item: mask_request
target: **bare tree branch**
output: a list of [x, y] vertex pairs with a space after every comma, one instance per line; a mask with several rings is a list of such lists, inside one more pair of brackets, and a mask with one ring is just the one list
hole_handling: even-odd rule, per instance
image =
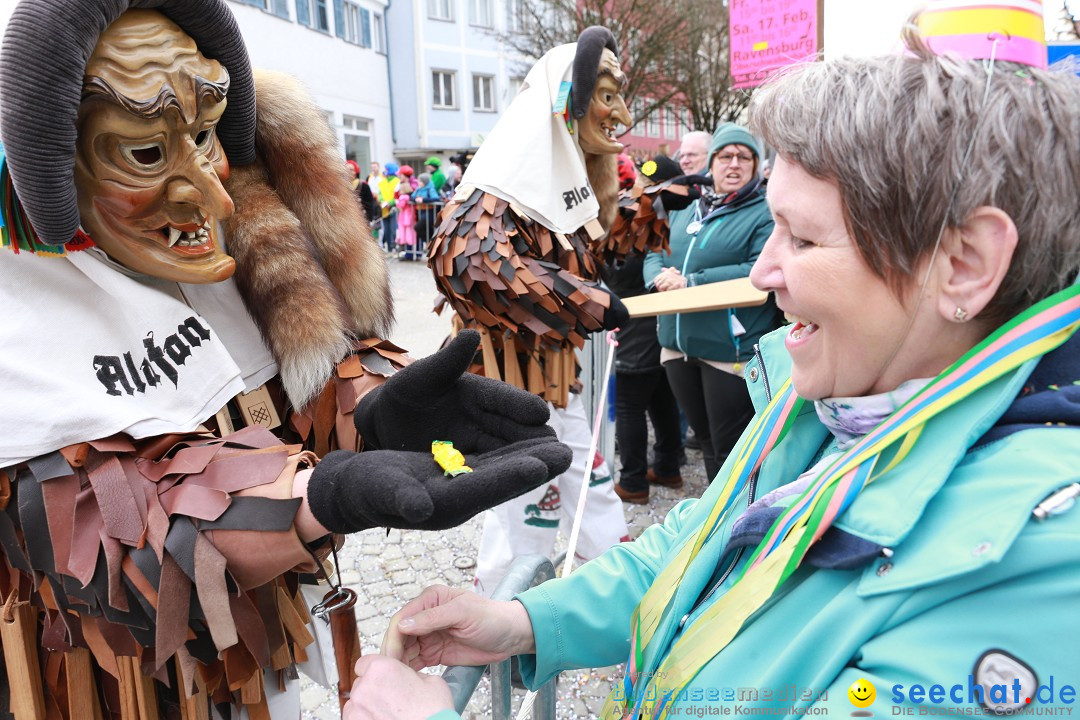
[[1060, 0], [1061, 6], [1058, 16], [1058, 21], [1054, 28], [1055, 34], [1058, 40], [1071, 40], [1080, 39], [1080, 14], [1073, 12], [1070, 8], [1069, 3], [1065, 0]]
[[523, 65], [531, 64], [554, 46], [575, 41], [582, 30], [591, 25], [602, 25], [612, 30], [620, 49], [620, 60], [627, 77], [625, 97], [632, 112], [632, 127], [663, 108], [683, 108], [690, 113], [692, 127], [712, 131], [721, 121], [740, 118], [749, 100], [749, 93], [729, 90], [727, 3], [720, 0], [519, 0], [519, 26], [516, 31], [499, 35], [505, 45], [525, 59]]

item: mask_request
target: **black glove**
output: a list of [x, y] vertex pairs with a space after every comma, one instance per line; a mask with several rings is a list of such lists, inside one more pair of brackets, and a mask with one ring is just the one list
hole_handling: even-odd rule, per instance
[[549, 412], [546, 403], [537, 396], [503, 382], [467, 373], [480, 339], [477, 331], [463, 330], [443, 349], [404, 368], [363, 398], [354, 412], [354, 423], [364, 442], [365, 449], [408, 450], [430, 454], [431, 442], [437, 440], [452, 441], [456, 449], [464, 453], [483, 453], [521, 440], [533, 438], [554, 438], [555, 432], [547, 423]]
[[609, 295], [610, 301], [609, 306], [605, 311], [602, 320], [602, 325], [605, 330], [614, 330], [621, 327], [625, 328], [630, 318], [629, 311], [619, 297], [608, 289], [602, 286], [597, 286], [597, 289], [604, 291]]
[[441, 530], [457, 526], [481, 511], [499, 504], [550, 481], [568, 469], [572, 459], [572, 450], [552, 437], [525, 440], [479, 455], [465, 454], [466, 463], [474, 471], [447, 478], [430, 453], [380, 450], [357, 453], [346, 451], [332, 451], [315, 467], [307, 489], [309, 507], [316, 519], [332, 532], [350, 533], [374, 527], [431, 530]]
[[711, 178], [707, 175], [685, 175], [673, 179], [670, 184], [686, 186], [688, 191], [686, 195], [673, 193], [662, 189], [659, 194], [664, 208], [667, 212], [682, 210], [701, 197], [700, 185], [711, 185]]

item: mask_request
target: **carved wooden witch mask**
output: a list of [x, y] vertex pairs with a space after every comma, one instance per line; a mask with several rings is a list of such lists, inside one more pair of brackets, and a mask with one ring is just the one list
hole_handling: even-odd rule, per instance
[[81, 224], [96, 244], [114, 260], [136, 272], [184, 283], [212, 283], [231, 277], [236, 264], [223, 250], [216, 223], [231, 216], [234, 204], [222, 184], [229, 174], [229, 164], [215, 130], [225, 108], [230, 75], [223, 65], [202, 55], [192, 38], [160, 12], [129, 9], [102, 33], [86, 67], [79, 111], [75, 179]]

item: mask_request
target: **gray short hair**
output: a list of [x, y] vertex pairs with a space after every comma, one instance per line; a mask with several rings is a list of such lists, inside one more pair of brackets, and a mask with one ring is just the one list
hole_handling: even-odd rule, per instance
[[694, 140], [701, 141], [707, 149], [712, 137], [712, 133], [700, 130], [694, 130], [683, 135], [680, 144], [689, 140]]
[[[901, 295], [911, 284], [917, 265], [931, 254], [943, 220], [949, 228], [958, 228], [979, 205], [995, 206], [1008, 214], [1017, 226], [1019, 242], [1008, 273], [997, 294], [980, 317], [998, 322], [1072, 283], [1080, 266], [1080, 204], [1076, 197], [1080, 168], [1080, 80], [1072, 75], [1002, 62], [995, 63], [989, 93], [984, 104], [987, 73], [981, 62], [932, 55], [909, 31], [906, 39], [913, 52], [903, 55], [809, 63], [785, 74], [755, 92], [750, 106], [751, 128], [783, 156], [816, 177], [834, 180], [839, 186], [848, 230], [869, 267]], [[965, 167], [963, 159], [971, 138], [975, 143]]]

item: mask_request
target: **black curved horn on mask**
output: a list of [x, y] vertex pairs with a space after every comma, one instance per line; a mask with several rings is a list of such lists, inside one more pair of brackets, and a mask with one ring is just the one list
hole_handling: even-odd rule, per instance
[[618, 47], [614, 37], [610, 30], [602, 26], [592, 26], [585, 29], [579, 36], [572, 71], [572, 84], [571, 95], [573, 116], [578, 119], [585, 116], [595, 87], [601, 54], [605, 48], [610, 49], [617, 57]]

